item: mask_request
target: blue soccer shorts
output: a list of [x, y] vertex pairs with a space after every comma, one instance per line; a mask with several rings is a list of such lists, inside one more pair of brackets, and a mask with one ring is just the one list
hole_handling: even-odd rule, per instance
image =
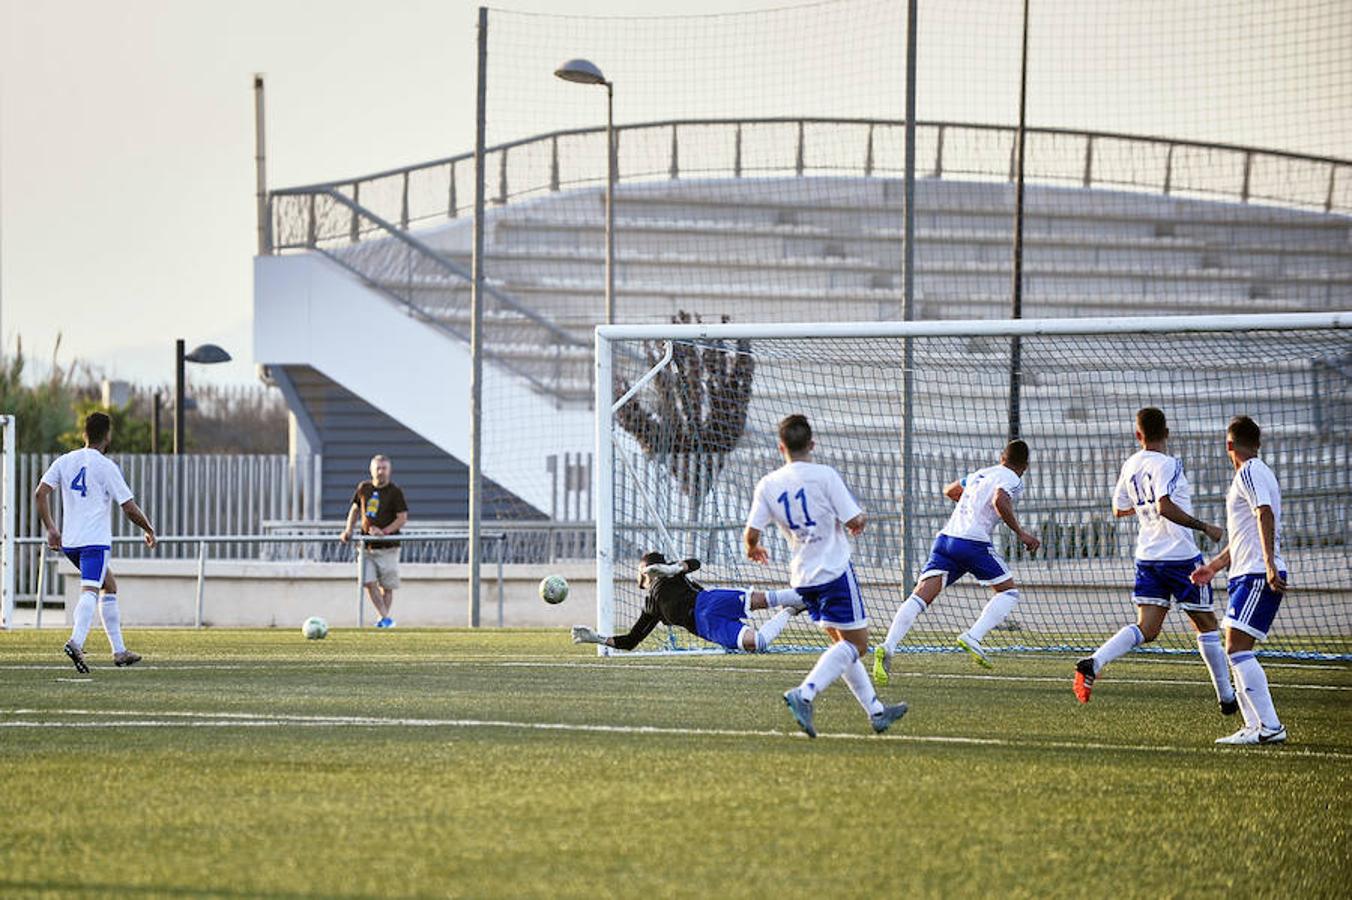
[[1009, 580], [1012, 576], [1007, 564], [995, 551], [991, 543], [959, 538], [940, 533], [934, 540], [929, 557], [918, 580], [923, 581], [933, 576], [942, 575], [946, 577], [945, 586], [950, 585], [966, 574], [972, 574], [980, 584], [988, 586]]
[[101, 588], [108, 570], [110, 547], [104, 546], [88, 546], [82, 547], [63, 548], [63, 552], [69, 561], [80, 571], [82, 587]]
[[718, 644], [730, 650], [742, 650], [739, 639], [748, 613], [745, 591], [730, 589], [702, 590], [696, 597], [694, 614], [697, 635], [707, 641]]
[[803, 601], [812, 620], [822, 627], [830, 627], [843, 630], [850, 630], [868, 627], [868, 619], [852, 564], [841, 575], [829, 582], [812, 586], [800, 586], [796, 588]]
[[1134, 602], [1139, 605], [1153, 605], [1168, 608], [1176, 601], [1179, 608], [1188, 612], [1212, 612], [1214, 604], [1211, 585], [1196, 585], [1191, 580], [1191, 573], [1203, 563], [1203, 556], [1199, 555], [1190, 560], [1152, 561], [1136, 560], [1134, 592]]
[[[1248, 634], [1259, 640], [1265, 640], [1284, 595], [1271, 589], [1264, 574], [1250, 574], [1231, 577], [1228, 583], [1229, 602], [1221, 625], [1225, 628], [1233, 628]], [[1279, 575], [1285, 580], [1287, 572], [1280, 570]]]

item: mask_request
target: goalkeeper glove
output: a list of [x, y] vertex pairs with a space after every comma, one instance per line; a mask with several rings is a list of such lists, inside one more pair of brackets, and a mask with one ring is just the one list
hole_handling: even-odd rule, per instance
[[572, 626], [571, 634], [573, 643], [577, 644], [588, 643], [603, 644], [606, 642], [606, 638], [587, 626]]
[[646, 566], [642, 569], [642, 574], [652, 577], [670, 577], [684, 574], [687, 570], [684, 562], [678, 562], [674, 563], [653, 563]]

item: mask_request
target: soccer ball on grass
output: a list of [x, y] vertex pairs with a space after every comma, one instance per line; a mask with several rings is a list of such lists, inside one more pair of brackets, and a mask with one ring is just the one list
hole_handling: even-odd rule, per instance
[[324, 639], [327, 635], [329, 630], [326, 620], [320, 617], [313, 616], [308, 618], [303, 622], [301, 630], [305, 638], [311, 640], [317, 640]]
[[539, 595], [546, 602], [552, 604], [558, 604], [564, 601], [568, 595], [569, 589], [567, 581], [561, 575], [549, 575], [539, 583]]

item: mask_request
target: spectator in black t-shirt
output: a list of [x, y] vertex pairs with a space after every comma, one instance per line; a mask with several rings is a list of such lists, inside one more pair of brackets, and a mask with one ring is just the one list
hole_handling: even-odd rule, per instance
[[[346, 525], [339, 538], [348, 543], [359, 520], [362, 534], [372, 536], [396, 535], [408, 520], [408, 509], [402, 490], [390, 480], [392, 466], [388, 457], [382, 454], [373, 457], [370, 464], [371, 480], [361, 482], [356, 488], [348, 514]], [[363, 574], [363, 583], [380, 617], [376, 624], [377, 628], [391, 628], [396, 624], [390, 616], [394, 590], [399, 587], [399, 543], [390, 541], [369, 541], [366, 546]]]

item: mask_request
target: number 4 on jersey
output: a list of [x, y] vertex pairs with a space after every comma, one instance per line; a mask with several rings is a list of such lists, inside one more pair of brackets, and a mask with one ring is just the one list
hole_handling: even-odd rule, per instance
[[81, 467], [81, 468], [71, 483], [71, 490], [79, 493], [83, 497], [87, 497], [87, 490], [86, 479], [87, 467]]

